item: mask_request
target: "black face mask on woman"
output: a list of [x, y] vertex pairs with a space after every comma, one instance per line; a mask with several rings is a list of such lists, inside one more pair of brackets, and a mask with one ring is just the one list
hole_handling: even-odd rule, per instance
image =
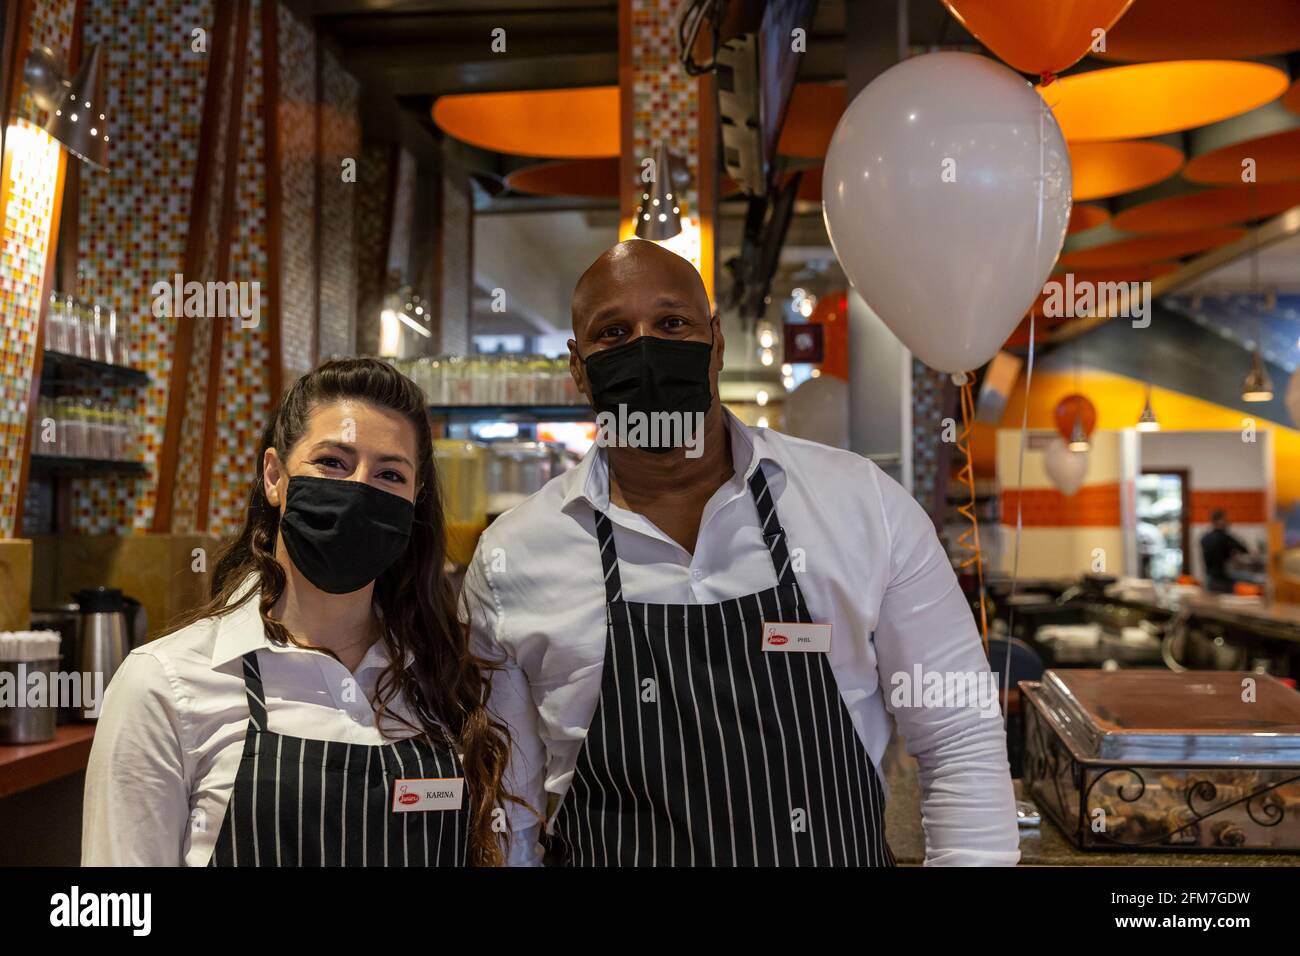
[[[592, 353], [584, 361], [594, 407], [597, 412], [617, 414], [620, 407], [649, 416], [657, 412], [706, 413], [713, 403], [709, 376], [713, 343], [656, 337], [643, 335], [631, 341]], [[647, 449], [658, 452], [672, 450], [661, 446]]]
[[295, 475], [289, 479], [285, 510], [279, 526], [289, 555], [297, 569], [315, 586], [326, 593], [341, 594], [355, 592], [380, 576], [402, 555], [408, 543], [415, 510], [412, 502], [359, 481]]

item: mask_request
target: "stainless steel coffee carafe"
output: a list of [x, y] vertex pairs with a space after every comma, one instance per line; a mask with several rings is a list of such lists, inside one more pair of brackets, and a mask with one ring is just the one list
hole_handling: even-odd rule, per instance
[[121, 591], [113, 588], [97, 587], [76, 592], [73, 596], [79, 604], [78, 642], [80, 655], [78, 666], [83, 682], [83, 719], [97, 719], [102, 701], [101, 694], [131, 649], [131, 637], [128, 629], [127, 606]]

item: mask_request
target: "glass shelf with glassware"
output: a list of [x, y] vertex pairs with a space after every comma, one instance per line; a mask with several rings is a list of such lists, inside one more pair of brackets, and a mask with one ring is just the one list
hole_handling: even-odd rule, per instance
[[575, 386], [569, 371], [568, 359], [510, 353], [487, 355], [451, 355], [391, 360], [394, 366], [422, 388], [429, 406], [436, 409], [570, 409], [586, 408], [586, 402]]
[[134, 350], [126, 323], [119, 321], [115, 309], [104, 309], [99, 304], [90, 305], [74, 299], [71, 295], [51, 292], [46, 311], [44, 335], [47, 360], [52, 353], [60, 371], [71, 368], [92, 369], [103, 374], [128, 379], [144, 379], [146, 374], [133, 367]]

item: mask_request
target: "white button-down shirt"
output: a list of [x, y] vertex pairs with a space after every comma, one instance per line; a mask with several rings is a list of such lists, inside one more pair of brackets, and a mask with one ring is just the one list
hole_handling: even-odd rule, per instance
[[[830, 666], [860, 739], [878, 769], [896, 722], [909, 750], [918, 760], [928, 864], [1014, 864], [1018, 859], [1018, 830], [1001, 716], [970, 706], [894, 706], [895, 675], [956, 674], [987, 680], [989, 668], [970, 609], [928, 517], [917, 502], [867, 458], [743, 424], [728, 413], [735, 473], [705, 505], [694, 554], [689, 553], [643, 516], [611, 504], [605, 451], [595, 446], [581, 463], [492, 524], [482, 535], [462, 592], [479, 652], [505, 662], [493, 679], [492, 708], [511, 729], [515, 747], [506, 784], [540, 810], [566, 793], [599, 697], [606, 642], [606, 601], [592, 509], [605, 510], [613, 525], [625, 598], [640, 603], [715, 604], [773, 587], [777, 579], [746, 480], [762, 461], [801, 587], [814, 621], [832, 623]], [[511, 864], [530, 865], [541, 859], [537, 818], [512, 811]]]
[[[274, 644], [266, 638], [258, 609], [259, 592], [255, 589], [221, 617], [200, 621], [134, 650], [113, 677], [105, 695], [86, 774], [82, 850], [82, 865], [207, 866], [215, 845], [241, 760], [249, 719], [241, 659], [249, 651], [267, 651], [258, 655], [271, 730], [286, 735], [364, 745], [382, 744], [412, 734], [394, 721], [381, 732], [371, 703], [378, 679], [391, 660], [382, 641], [373, 644], [354, 673], [324, 652]], [[400, 696], [388, 708], [405, 719], [412, 716]]]

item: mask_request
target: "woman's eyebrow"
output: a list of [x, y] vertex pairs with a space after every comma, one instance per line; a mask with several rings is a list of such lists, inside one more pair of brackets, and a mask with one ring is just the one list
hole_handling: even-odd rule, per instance
[[[349, 454], [356, 454], [356, 447], [350, 443], [329, 439], [318, 441], [313, 447], [313, 451], [326, 447], [335, 448]], [[376, 457], [377, 463], [388, 463], [393, 462], [402, 463], [413, 469], [415, 466], [407, 456], [399, 454], [389, 454]]]

